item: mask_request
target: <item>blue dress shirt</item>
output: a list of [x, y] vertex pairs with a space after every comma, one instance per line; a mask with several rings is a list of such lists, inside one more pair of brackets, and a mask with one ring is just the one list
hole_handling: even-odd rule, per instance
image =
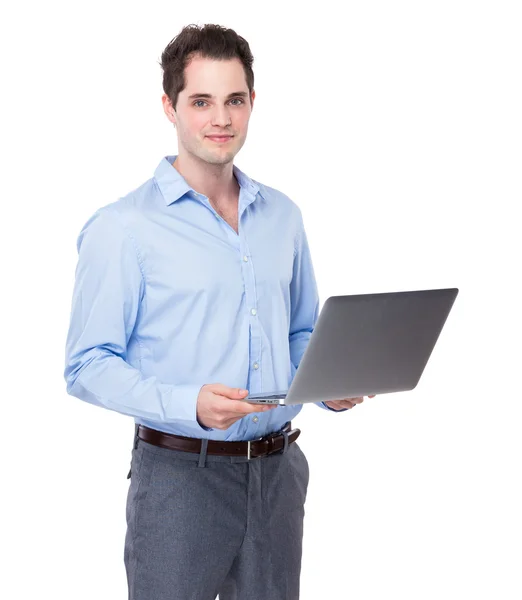
[[[134, 417], [135, 423], [183, 436], [232, 441], [255, 439], [279, 429], [299, 413], [303, 405], [285, 406], [243, 417], [225, 431], [201, 426], [196, 417], [196, 402], [201, 387], [208, 383], [221, 383], [256, 393], [288, 390], [319, 315], [319, 298], [300, 208], [285, 194], [255, 181], [233, 165], [234, 174], [239, 184], [238, 232], [215, 211], [207, 197], [195, 191], [172, 165], [177, 155], [162, 157], [152, 178], [123, 197], [98, 209], [84, 224], [77, 241], [78, 258], [66, 346], [64, 375], [68, 394], [96, 405]], [[331, 411], [322, 401], [315, 404]]]

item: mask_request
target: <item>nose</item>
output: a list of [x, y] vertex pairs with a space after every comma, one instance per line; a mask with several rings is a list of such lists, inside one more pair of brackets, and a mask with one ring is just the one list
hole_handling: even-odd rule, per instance
[[212, 117], [212, 125], [218, 126], [223, 128], [231, 124], [230, 114], [229, 116], [228, 108], [224, 107], [217, 106], [213, 112]]

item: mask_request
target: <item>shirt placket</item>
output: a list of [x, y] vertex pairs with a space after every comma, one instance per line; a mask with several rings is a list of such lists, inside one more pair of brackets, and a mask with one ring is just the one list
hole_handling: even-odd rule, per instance
[[[243, 188], [240, 192], [238, 227], [241, 257], [241, 264], [245, 293], [245, 306], [248, 313], [249, 325], [249, 390], [254, 389], [258, 390], [262, 389], [262, 366], [261, 355], [262, 353], [260, 316], [257, 297], [255, 273], [254, 266], [247, 242], [241, 224], [241, 217], [247, 206], [255, 198], [251, 195], [249, 203], [243, 194]], [[259, 414], [255, 413], [250, 418], [252, 423], [258, 426], [249, 426], [249, 433], [255, 436], [260, 427], [259, 422]]]

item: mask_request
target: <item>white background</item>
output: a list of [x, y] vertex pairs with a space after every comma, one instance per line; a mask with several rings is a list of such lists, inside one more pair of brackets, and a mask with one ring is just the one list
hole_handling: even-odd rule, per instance
[[185, 24], [212, 22], [231, 27], [249, 41], [254, 57], [256, 99], [246, 143], [234, 162], [250, 176], [289, 195], [303, 211], [322, 303], [331, 295], [451, 287], [461, 290], [418, 387], [412, 393], [381, 395], [339, 415], [306, 405], [294, 423], [303, 431], [299, 442], [309, 459], [311, 475], [306, 507], [301, 599], [522, 599], [521, 390], [520, 245], [518, 207], [521, 199], [522, 119], [520, 14], [518, 2], [440, 1], [434, 2], [257, 2], [26, 2], [2, 10], [1, 27], [2, 294], [2, 536], [2, 587], [6, 598], [113, 599], [128, 597], [122, 553], [133, 419], [85, 403], [66, 394], [62, 372], [76, 259], [76, 237], [87, 218], [99, 207], [113, 201], [150, 178], [161, 156], [177, 153], [176, 132], [162, 112], [160, 54]]

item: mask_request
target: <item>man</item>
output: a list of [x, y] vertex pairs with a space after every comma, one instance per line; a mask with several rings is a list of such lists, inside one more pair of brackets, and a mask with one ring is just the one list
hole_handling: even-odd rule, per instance
[[[304, 508], [309, 476], [307, 459], [295, 441], [299, 433], [290, 423], [303, 406], [259, 406], [244, 401], [247, 393], [288, 389], [306, 347], [318, 315], [319, 299], [300, 209], [287, 196], [248, 177], [232, 163], [245, 141], [254, 101], [252, 58], [247, 42], [230, 29], [209, 25], [185, 27], [162, 53], [164, 113], [177, 129], [179, 154], [163, 157], [150, 180], [115, 202], [102, 206], [85, 224], [78, 238], [78, 261], [67, 344], [65, 376], [68, 393], [90, 403], [134, 417], [136, 424], [131, 464], [124, 557], [131, 600], [220, 599], [267, 600], [299, 598]], [[316, 403], [325, 410], [344, 411], [363, 401], [363, 397]]]

